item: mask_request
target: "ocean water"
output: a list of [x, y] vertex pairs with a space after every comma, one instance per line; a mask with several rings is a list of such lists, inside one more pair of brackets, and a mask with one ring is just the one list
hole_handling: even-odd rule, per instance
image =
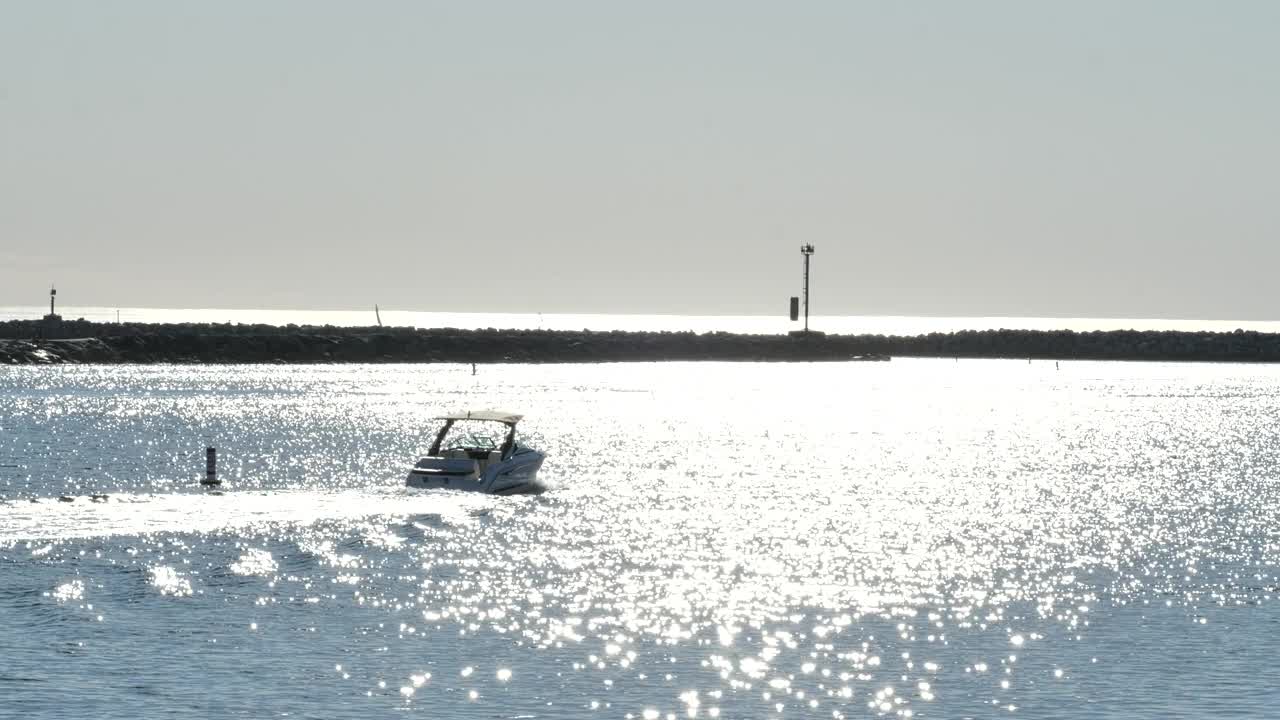
[[[387, 325], [423, 328], [590, 330], [727, 332], [762, 334], [784, 334], [802, 326], [789, 320], [784, 312], [773, 316], [737, 315], [477, 313], [430, 312], [384, 309], [375, 315], [374, 309], [348, 310], [184, 309], [58, 306], [58, 312], [67, 319], [81, 318], [97, 322], [192, 323], [226, 323], [288, 325], [374, 326], [379, 320]], [[810, 324], [813, 329], [842, 334], [914, 335], [965, 330], [1009, 329], [1028, 330], [1164, 330], [1229, 332], [1240, 329], [1262, 332], [1280, 332], [1280, 321], [1237, 320], [1109, 318], [865, 316], [841, 316], [813, 315]], [[48, 310], [45, 306], [0, 306], [0, 320], [41, 318]]]
[[[1133, 718], [1274, 717], [1280, 702], [1280, 570], [1280, 367], [1253, 365], [897, 360], [887, 363], [756, 364], [696, 363], [509, 366], [316, 366], [0, 367], [0, 718], [290, 717], [599, 718]], [[527, 441], [550, 453], [541, 475], [556, 487], [543, 496], [502, 498], [402, 488], [405, 467], [423, 445], [431, 414], [470, 406], [520, 410]], [[205, 445], [219, 447], [222, 494], [200, 490]]]

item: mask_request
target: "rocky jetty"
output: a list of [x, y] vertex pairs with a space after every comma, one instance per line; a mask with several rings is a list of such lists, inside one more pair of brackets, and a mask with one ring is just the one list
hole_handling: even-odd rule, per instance
[[40, 339], [39, 321], [0, 321], [0, 364], [111, 363], [231, 363], [526, 362], [531, 363], [652, 361], [836, 361], [885, 359], [889, 356], [926, 357], [1188, 361], [1280, 362], [1280, 334], [1249, 332], [1100, 331], [1096, 332], [1001, 330], [940, 333], [916, 336], [853, 335], [817, 335], [801, 336], [676, 332], [631, 332], [318, 327], [214, 324], [120, 324], [67, 321], [62, 328], [75, 339]]
[[0, 339], [0, 364], [47, 364], [123, 362], [115, 357], [108, 343], [98, 338], [86, 338], [84, 339], [46, 340], [39, 339], [34, 340]]

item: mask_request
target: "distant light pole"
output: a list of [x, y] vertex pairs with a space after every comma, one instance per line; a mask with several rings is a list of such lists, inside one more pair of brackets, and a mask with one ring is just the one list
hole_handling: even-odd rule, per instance
[[47, 338], [54, 338], [59, 337], [62, 331], [61, 324], [61, 318], [56, 313], [56, 288], [51, 285], [49, 293], [50, 301], [50, 311], [43, 319], [37, 332], [39, 333], [38, 337]]
[[804, 309], [804, 332], [808, 333], [809, 329], [808, 321], [809, 317], [809, 288], [810, 258], [815, 252], [813, 244], [806, 244], [801, 246], [801, 250], [804, 260], [804, 282], [803, 287]]

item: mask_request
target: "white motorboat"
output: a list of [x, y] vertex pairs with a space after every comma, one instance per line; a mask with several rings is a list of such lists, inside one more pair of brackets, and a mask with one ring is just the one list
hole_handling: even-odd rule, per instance
[[537, 480], [536, 473], [545, 459], [545, 453], [523, 444], [517, 439], [516, 426], [522, 415], [492, 410], [473, 410], [434, 418], [442, 423], [426, 456], [419, 459], [409, 472], [405, 485], [416, 488], [448, 488], [503, 495], [543, 493], [547, 488]]

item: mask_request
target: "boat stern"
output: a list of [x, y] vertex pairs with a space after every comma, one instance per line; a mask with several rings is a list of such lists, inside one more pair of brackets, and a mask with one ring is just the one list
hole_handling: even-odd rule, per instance
[[405, 486], [419, 488], [445, 488], [477, 490], [481, 482], [478, 461], [471, 459], [427, 456], [422, 458], [410, 469]]

